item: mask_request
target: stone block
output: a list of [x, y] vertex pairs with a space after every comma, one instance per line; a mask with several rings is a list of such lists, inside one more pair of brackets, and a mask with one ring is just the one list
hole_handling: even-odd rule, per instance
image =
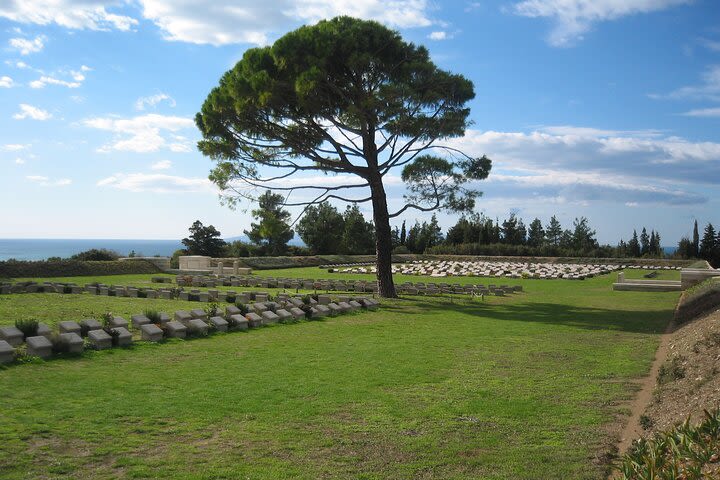
[[279, 318], [279, 322], [281, 323], [285, 323], [290, 321], [294, 319], [293, 315], [288, 311], [284, 309], [277, 309], [275, 313]]
[[39, 336], [44, 336], [49, 339], [51, 339], [53, 334], [53, 333], [50, 327], [42, 323], [38, 325], [37, 332], [36, 334]]
[[172, 319], [169, 314], [168, 314], [164, 312], [159, 312], [160, 319], [160, 323], [163, 324], [167, 323], [172, 320]]
[[67, 352], [72, 353], [82, 353], [84, 348], [84, 341], [79, 333], [73, 332], [66, 333], [60, 333], [58, 337], [59, 342], [66, 348]]
[[15, 348], [6, 341], [4, 340], [0, 340], [0, 364], [6, 363], [10, 363], [14, 361], [15, 355]]
[[342, 310], [336, 303], [332, 302], [324, 306], [328, 308], [328, 309], [331, 316], [336, 316], [344, 312]]
[[164, 299], [172, 299], [172, 292], [167, 290], [162, 290], [158, 292], [158, 294], [159, 298]]
[[362, 307], [362, 305], [358, 302], [354, 300], [349, 300], [351, 301], [347, 302], [349, 306], [350, 306], [352, 311], [356, 311], [361, 309]]
[[322, 305], [327, 305], [331, 303], [332, 301], [331, 297], [328, 295], [318, 295], [318, 303]]
[[97, 350], [102, 350], [112, 348], [112, 338], [105, 330], [99, 329], [101, 330], [93, 330], [89, 331], [87, 337], [92, 347]]
[[184, 324], [176, 320], [174, 320], [167, 323], [165, 327], [167, 332], [168, 337], [173, 338], [185, 338], [187, 333], [187, 328]]
[[268, 310], [268, 308], [265, 304], [260, 302], [258, 302], [251, 304], [250, 307], [253, 311], [257, 313], [261, 313]]
[[146, 290], [146, 298], [150, 299], [154, 299], [158, 298], [158, 292], [155, 290], [149, 289], [151, 290]]
[[36, 336], [31, 336], [26, 339], [27, 349], [27, 355], [32, 356], [36, 356], [42, 358], [49, 358], [52, 354], [53, 346], [51, 342], [47, 337], [40, 335]]
[[149, 324], [152, 322], [151, 321], [148, 317], [143, 314], [137, 314], [139, 315], [135, 315], [131, 316], [131, 323], [132, 321], [133, 328], [138, 329], [143, 325]]
[[194, 318], [189, 321], [186, 326], [189, 332], [195, 335], [199, 335], [204, 336], [208, 334], [208, 324], [204, 321], [200, 319]]
[[299, 320], [305, 318], [305, 312], [299, 308], [295, 307], [291, 307], [289, 311], [293, 317], [294, 319]]
[[263, 324], [266, 325], [271, 324], [275, 324], [279, 322], [280, 318], [277, 314], [269, 310], [261, 312], [261, 316], [263, 319]]
[[198, 301], [201, 302], [209, 302], [210, 300], [209, 294], [206, 292], [202, 292], [198, 294]]
[[189, 301], [189, 292], [183, 291], [178, 294], [178, 299], [181, 300], [185, 301]]
[[255, 295], [255, 298], [256, 302], [267, 302], [269, 298], [269, 295], [264, 293], [259, 293]]
[[238, 315], [241, 314], [241, 310], [236, 306], [234, 305], [230, 305], [226, 307], [226, 316]]
[[153, 342], [160, 342], [163, 338], [163, 330], [155, 324], [146, 324], [140, 326], [142, 340]]
[[131, 298], [137, 298], [139, 290], [136, 288], [128, 288], [126, 292], [127, 296]]
[[183, 323], [183, 324], [193, 318], [191, 314], [187, 311], [182, 310], [180, 311], [176, 311], [174, 314], [174, 320]]
[[127, 329], [129, 326], [129, 322], [122, 317], [114, 317], [109, 321], [107, 326], [111, 328], [117, 328], [121, 327]]
[[342, 313], [346, 313], [354, 310], [352, 306], [347, 302], [342, 301], [342, 302], [337, 303], [338, 307], [341, 309]]
[[102, 329], [102, 326], [100, 322], [95, 319], [85, 319], [80, 322], [81, 330], [82, 331], [84, 331], [89, 332], [89, 331]]
[[229, 330], [234, 331], [240, 330], [244, 331], [248, 330], [249, 324], [248, 320], [242, 315], [237, 314], [229, 317], [230, 322], [229, 323]]
[[13, 326], [8, 327], [4, 327], [0, 328], [0, 339], [6, 342], [12, 346], [17, 346], [21, 345], [24, 341], [24, 334], [20, 330]]
[[214, 326], [217, 331], [222, 332], [226, 332], [228, 329], [228, 322], [223, 318], [218, 316], [214, 316], [209, 319], [210, 324]]
[[252, 312], [249, 313], [245, 315], [246, 320], [247, 319], [249, 327], [254, 328], [255, 328], [259, 327], [263, 325], [263, 320], [261, 316], [256, 313]]
[[81, 326], [77, 322], [71, 321], [61, 321], [58, 325], [58, 329], [60, 334], [71, 333], [75, 333], [80, 336], [81, 332]]
[[206, 320], [207, 318], [207, 313], [202, 309], [194, 309], [189, 312], [191, 316], [193, 319], [197, 319]]
[[330, 310], [328, 306], [318, 304], [313, 307], [314, 309], [313, 317], [319, 318], [330, 315]]
[[293, 306], [298, 307], [302, 306], [303, 304], [302, 300], [296, 297], [292, 297], [288, 299], [288, 302], [292, 304]]
[[122, 327], [119, 327], [111, 329], [117, 334], [117, 346], [128, 346], [132, 344], [132, 335], [126, 328]]

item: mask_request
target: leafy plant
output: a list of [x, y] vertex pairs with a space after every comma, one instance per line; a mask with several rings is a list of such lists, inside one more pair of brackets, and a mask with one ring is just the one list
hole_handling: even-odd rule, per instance
[[241, 311], [239, 312], [243, 315], [246, 315], [250, 311], [248, 306], [242, 303], [238, 302], [234, 305]]
[[311, 299], [309, 295], [306, 295], [301, 298], [303, 299], [301, 299], [304, 305], [310, 305], [311, 303]]
[[236, 302], [236, 296], [234, 295], [227, 295], [225, 298], [226, 302], [232, 304]]
[[717, 464], [720, 460], [720, 408], [710, 412], [706, 410], [704, 418], [698, 425], [691, 425], [689, 418], [683, 423], [667, 431], [659, 433], [652, 438], [638, 440], [615, 468], [619, 471], [621, 480], [639, 480], [672, 479], [697, 480], [714, 477], [712, 472], [717, 473]]
[[25, 338], [36, 336], [38, 331], [39, 323], [38, 319], [21, 319], [15, 321], [15, 327], [22, 332]]
[[157, 310], [146, 309], [143, 313], [150, 321], [153, 324], [162, 324], [160, 312], [156, 311]]
[[188, 296], [188, 301], [199, 301], [199, 294], [193, 293], [189, 293]]
[[645, 415], [641, 415], [639, 419], [640, 426], [645, 430], [649, 430], [654, 426], [654, 422], [649, 416]]
[[138, 290], [137, 295], [138, 298], [147, 298], [147, 293], [146, 291], [141, 289], [142, 290]]
[[100, 315], [100, 320], [104, 328], [105, 327], [110, 327], [110, 322], [113, 320], [114, 316], [112, 312], [107, 312]]
[[108, 327], [107, 326], [102, 329], [109, 335], [110, 335], [112, 344], [114, 346], [118, 346], [119, 342], [119, 337], [120, 333], [116, 328]]
[[213, 302], [214, 303], [209, 304], [204, 310], [206, 313], [208, 318], [214, 317], [219, 315], [220, 310], [218, 306], [218, 304]]

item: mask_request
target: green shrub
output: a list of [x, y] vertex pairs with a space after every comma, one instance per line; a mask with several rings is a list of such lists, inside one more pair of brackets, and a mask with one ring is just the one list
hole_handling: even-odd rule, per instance
[[214, 317], [219, 315], [220, 311], [218, 304], [214, 302], [210, 304], [204, 309], [206, 313], [208, 318]]
[[106, 249], [92, 249], [85, 251], [81, 252], [72, 256], [70, 260], [89, 261], [113, 261], [117, 260], [120, 256], [117, 252]]
[[100, 315], [100, 322], [102, 323], [103, 327], [109, 327], [109, 324], [111, 320], [113, 320], [114, 316], [112, 312], [106, 312]]
[[0, 278], [35, 277], [93, 276], [131, 274], [152, 274], [160, 271], [157, 266], [145, 260], [138, 259], [126, 261], [86, 261], [74, 260], [48, 261], [27, 261], [9, 260], [0, 262]]
[[38, 331], [39, 323], [38, 319], [23, 319], [15, 321], [15, 327], [22, 332], [25, 338], [36, 336]]
[[147, 309], [142, 313], [150, 320], [151, 323], [156, 324], [160, 324], [161, 322], [161, 317], [159, 312], [155, 310]]
[[144, 290], [138, 290], [137, 296], [139, 297], [137, 298], [147, 298], [147, 292]]
[[236, 302], [235, 305], [240, 311], [243, 316], [249, 313], [249, 307], [246, 305], [242, 303], [238, 302]]
[[189, 293], [188, 296], [188, 301], [199, 301], [199, 294], [191, 293]]
[[711, 412], [706, 410], [704, 419], [698, 424], [691, 425], [689, 419], [682, 424], [660, 433], [649, 439], [641, 439], [635, 442], [629, 452], [623, 456], [616, 468], [620, 475], [616, 477], [622, 480], [652, 480], [671, 479], [696, 480], [718, 478], [710, 472], [717, 472], [718, 452], [720, 448], [720, 408]]

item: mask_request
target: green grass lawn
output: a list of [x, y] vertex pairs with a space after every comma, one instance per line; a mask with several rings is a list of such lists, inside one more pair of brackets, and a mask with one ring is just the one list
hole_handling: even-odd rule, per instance
[[[583, 281], [450, 278], [436, 281], [521, 284], [525, 291], [511, 296], [480, 299], [418, 297], [384, 301], [382, 310], [193, 340], [86, 353], [82, 357], [10, 366], [0, 370], [0, 478], [376, 478], [601, 479], [607, 473], [600, 459], [613, 443], [607, 432], [622, 419], [623, 403], [634, 394], [631, 381], [647, 372], [661, 332], [671, 317], [678, 293], [612, 292], [613, 275]], [[199, 304], [188, 302], [49, 294], [0, 295], [0, 324], [11, 324], [14, 315], [43, 313], [45, 319], [81, 319], [94, 312], [111, 311], [129, 316], [151, 305], [158, 310], [171, 311]], [[336, 276], [318, 268], [258, 272], [263, 275], [317, 278]], [[151, 276], [93, 278], [108, 284], [139, 284]], [[423, 277], [397, 277], [401, 281], [421, 281]]]

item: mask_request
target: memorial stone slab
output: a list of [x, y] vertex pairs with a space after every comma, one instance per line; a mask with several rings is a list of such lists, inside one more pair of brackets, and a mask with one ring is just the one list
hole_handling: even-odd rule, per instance
[[263, 324], [265, 325], [278, 323], [280, 319], [278, 315], [275, 313], [271, 311], [267, 310], [262, 312], [261, 315], [263, 319]]
[[132, 344], [132, 335], [126, 328], [122, 327], [113, 328], [113, 330], [117, 335], [117, 346], [128, 346]]
[[140, 326], [142, 340], [153, 342], [160, 342], [163, 338], [163, 330], [158, 326], [154, 324], [146, 324]]
[[223, 318], [219, 316], [215, 316], [210, 318], [209, 319], [209, 323], [214, 326], [217, 331], [222, 332], [226, 332], [228, 329], [228, 322]]
[[87, 337], [92, 347], [97, 350], [102, 350], [112, 348], [112, 338], [105, 330], [99, 329], [101, 330], [93, 330], [89, 331]]
[[180, 311], [176, 311], [174, 314], [174, 320], [183, 323], [183, 324], [193, 318], [191, 314], [187, 311], [181, 310]]
[[122, 317], [116, 316], [118, 317], [114, 317], [108, 321], [108, 327], [113, 328], [117, 328], [121, 327], [127, 329], [129, 326], [129, 322]]
[[229, 317], [230, 322], [229, 323], [229, 330], [233, 331], [237, 331], [239, 330], [244, 331], [248, 330], [248, 321], [243, 315], [237, 314]]
[[194, 318], [188, 322], [187, 327], [188, 327], [188, 331], [192, 331], [196, 334], [203, 335], [203, 336], [208, 334], [208, 324], [204, 321], [200, 319]]
[[247, 319], [249, 327], [254, 328], [256, 328], [262, 326], [263, 322], [263, 320], [261, 316], [254, 312], [250, 312], [245, 315], [246, 320]]
[[27, 349], [27, 355], [32, 356], [36, 356], [42, 358], [48, 358], [52, 355], [52, 351], [53, 347], [51, 341], [47, 337], [40, 335], [36, 336], [31, 336], [26, 339]]
[[58, 329], [60, 334], [69, 333], [75, 333], [80, 335], [81, 331], [81, 326], [77, 322], [71, 321], [62, 321], [58, 323]]
[[59, 341], [63, 344], [69, 353], [82, 353], [84, 348], [84, 341], [81, 336], [77, 333], [73, 332], [67, 333], [60, 333], [58, 337]]
[[176, 320], [167, 323], [166, 326], [168, 337], [173, 338], [185, 338], [187, 333], [187, 327], [182, 323]]
[[10, 363], [14, 361], [15, 355], [15, 348], [6, 341], [4, 340], [0, 340], [0, 364], [5, 364]]
[[284, 309], [277, 309], [275, 313], [279, 318], [280, 323], [284, 323], [289, 321], [293, 319], [293, 315], [288, 311]]
[[0, 328], [0, 339], [6, 342], [12, 346], [18, 346], [22, 344], [24, 340], [24, 334], [17, 328], [13, 326], [8, 327], [4, 327]]
[[206, 320], [207, 318], [207, 313], [205, 310], [201, 309], [194, 309], [190, 311], [190, 314], [193, 319], [197, 319]]
[[80, 322], [81, 330], [82, 331], [84, 331], [89, 332], [89, 331], [102, 329], [102, 326], [100, 322], [95, 319], [85, 319]]
[[131, 316], [131, 320], [133, 327], [133, 328], [138, 329], [143, 325], [151, 323], [151, 321], [146, 315], [142, 314], [137, 314], [139, 315], [135, 315]]

